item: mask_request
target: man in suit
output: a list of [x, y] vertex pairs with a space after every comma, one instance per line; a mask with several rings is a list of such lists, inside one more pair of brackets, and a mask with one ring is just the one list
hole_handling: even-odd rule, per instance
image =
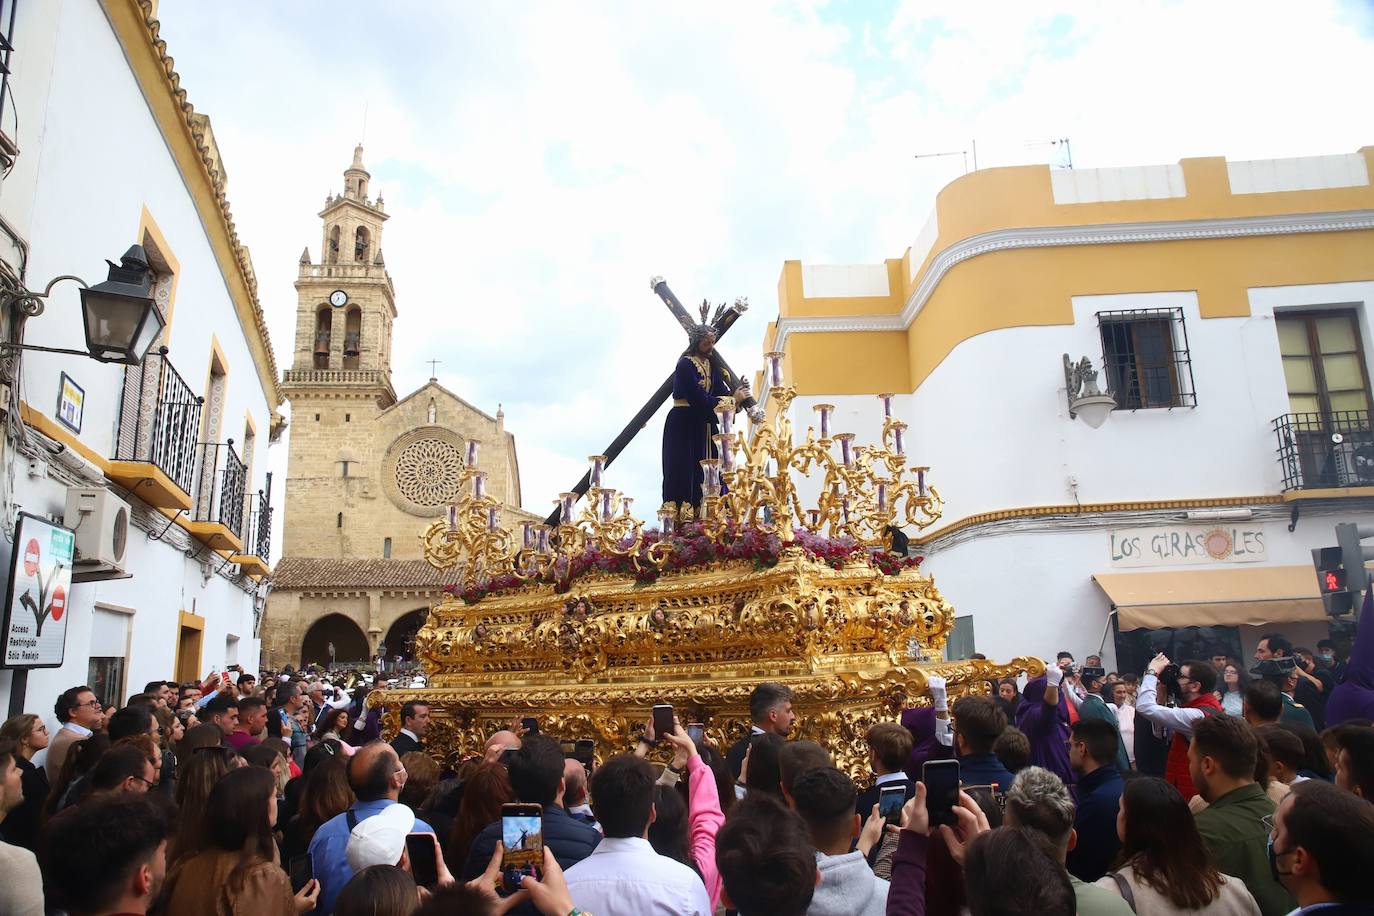
[[54, 706], [54, 712], [61, 727], [52, 738], [47, 751], [45, 766], [51, 783], [56, 784], [63, 764], [73, 745], [90, 737], [94, 730], [99, 728], [103, 719], [101, 704], [90, 687], [83, 685], [69, 688], [60, 695]]
[[729, 748], [726, 756], [734, 777], [738, 781], [744, 758], [753, 735], [772, 733], [785, 739], [796, 717], [792, 707], [792, 690], [783, 684], [764, 682], [755, 687], [750, 696], [751, 731]]
[[858, 794], [856, 802], [856, 813], [866, 820], [879, 800], [880, 792], [884, 787], [901, 786], [904, 790], [904, 801], [911, 798], [915, 791], [915, 782], [907, 777], [904, 767], [910, 755], [913, 743], [912, 735], [906, 728], [895, 722], [881, 722], [869, 727], [865, 737], [869, 753], [869, 764], [875, 777], [873, 786]]
[[401, 709], [401, 717], [402, 727], [399, 734], [392, 740], [391, 745], [399, 757], [411, 751], [420, 751], [424, 750], [423, 739], [430, 724], [430, 710], [428, 704], [412, 701], [404, 704]]

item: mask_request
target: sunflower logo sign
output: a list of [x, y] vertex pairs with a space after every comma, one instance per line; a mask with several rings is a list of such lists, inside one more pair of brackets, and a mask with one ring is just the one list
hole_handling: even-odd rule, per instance
[[44, 519], [21, 512], [16, 531], [4, 622], [3, 668], [57, 667], [61, 665], [64, 657], [74, 546], [74, 532]]

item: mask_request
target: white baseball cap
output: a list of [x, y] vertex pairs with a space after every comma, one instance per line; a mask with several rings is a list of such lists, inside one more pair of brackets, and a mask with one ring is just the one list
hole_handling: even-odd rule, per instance
[[405, 847], [405, 836], [414, 830], [415, 818], [413, 811], [405, 804], [395, 803], [380, 812], [357, 823], [350, 834], [346, 849], [346, 860], [355, 873], [373, 865], [395, 865], [399, 863]]

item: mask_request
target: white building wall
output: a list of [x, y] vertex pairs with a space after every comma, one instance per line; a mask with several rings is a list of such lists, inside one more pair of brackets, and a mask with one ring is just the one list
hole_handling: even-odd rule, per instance
[[[18, 161], [0, 190], [0, 212], [27, 240], [31, 249], [26, 278], [28, 288], [40, 288], [56, 274], [76, 274], [92, 285], [106, 278], [105, 259], [116, 260], [139, 239], [140, 216], [146, 207], [180, 265], [167, 341], [170, 360], [196, 394], [205, 394], [213, 336], [228, 365], [223, 431], [253, 471], [249, 492], [263, 488], [272, 403], [255, 366], [247, 338], [199, 214], [108, 20], [97, 2], [21, 3], [11, 81], [20, 132]], [[30, 672], [26, 708], [50, 716], [53, 697], [64, 688], [87, 681], [92, 609], [97, 603], [132, 610], [125, 696], [150, 680], [174, 677], [179, 612], [192, 612], [205, 619], [200, 673], [225, 665], [226, 639], [237, 637], [236, 659], [247, 667], [257, 663], [253, 583], [242, 576], [231, 582], [232, 566], [217, 574], [224, 561], [206, 549], [191, 557], [177, 529], [161, 541], [134, 527], [126, 565], [133, 578], [73, 585], [65, 664], [60, 668]], [[20, 398], [50, 418], [55, 413], [60, 375], [64, 370], [86, 390], [81, 442], [103, 456], [113, 457], [124, 368], [80, 357], [31, 352], [26, 353]], [[27, 323], [26, 344], [85, 349], [76, 284], [64, 283], [55, 289], [44, 314]], [[11, 537], [16, 509], [61, 519], [66, 488], [57, 478], [29, 479], [21, 458], [3, 531]], [[256, 430], [255, 454], [244, 454], [245, 417], [251, 417]], [[0, 671], [0, 703], [8, 702], [10, 673]], [[5, 460], [17, 457], [11, 445]]]
[[[911, 464], [932, 466], [927, 480], [945, 499], [944, 517], [931, 531], [972, 516], [1015, 508], [1276, 495], [1282, 488], [1273, 420], [1289, 411], [1274, 316], [1276, 311], [1350, 306], [1358, 312], [1367, 357], [1374, 353], [1370, 316], [1374, 305], [1374, 282], [1251, 289], [1249, 317], [1201, 319], [1193, 291], [1074, 297], [1074, 325], [995, 330], [961, 342], [911, 394], [893, 398], [894, 415], [910, 424], [907, 440]], [[997, 659], [1030, 652], [1044, 656], [1069, 648], [1079, 659], [1100, 647], [1111, 603], [1090, 577], [1111, 570], [1108, 534], [1121, 520], [1068, 517], [977, 526], [931, 543], [925, 567], [961, 616], [973, 613], [977, 650]], [[1103, 353], [1096, 315], [1101, 310], [1182, 308], [1197, 399], [1196, 408], [1117, 410], [1096, 430], [1068, 416], [1061, 355], [1088, 356], [1101, 368]], [[1294, 533], [1287, 532], [1287, 506], [1262, 509], [1270, 565], [1310, 565], [1310, 548], [1334, 544], [1333, 525], [1340, 521], [1374, 522], [1374, 513], [1328, 508], [1305, 515]], [[814, 421], [814, 404], [835, 404], [833, 431], [856, 433], [856, 444], [878, 441], [882, 424], [881, 401], [875, 396], [799, 396], [790, 410], [799, 440]], [[1323, 623], [1282, 627], [1295, 638], [1314, 641], [1326, 634]], [[1135, 526], [1185, 523], [1184, 511], [1159, 513]], [[798, 482], [803, 505], [815, 505], [819, 479]], [[1241, 627], [1243, 643], [1251, 652], [1260, 632]], [[1111, 634], [1103, 660], [1114, 665]]]

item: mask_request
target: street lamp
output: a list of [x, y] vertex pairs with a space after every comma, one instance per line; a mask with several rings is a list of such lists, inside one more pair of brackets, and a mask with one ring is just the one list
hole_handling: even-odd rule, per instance
[[[41, 293], [21, 289], [0, 293], [0, 305], [12, 307], [16, 311], [12, 341], [0, 342], [0, 347], [10, 350], [30, 350], [87, 356], [103, 362], [139, 365], [166, 324], [151, 295], [153, 276], [142, 246], [132, 245], [123, 256], [119, 265], [109, 262], [108, 279], [90, 288], [81, 278], [70, 275], [59, 276], [50, 281]], [[80, 294], [87, 351], [21, 344], [23, 327], [27, 319], [44, 313], [46, 299], [56, 284], [63, 280], [73, 280], [82, 286]]]
[[1075, 365], [1066, 352], [1063, 357], [1069, 415], [1072, 419], [1080, 416], [1089, 427], [1095, 429], [1100, 427], [1117, 405], [1113, 397], [1100, 391], [1097, 385], [1097, 371], [1093, 368], [1091, 360], [1085, 356]]

